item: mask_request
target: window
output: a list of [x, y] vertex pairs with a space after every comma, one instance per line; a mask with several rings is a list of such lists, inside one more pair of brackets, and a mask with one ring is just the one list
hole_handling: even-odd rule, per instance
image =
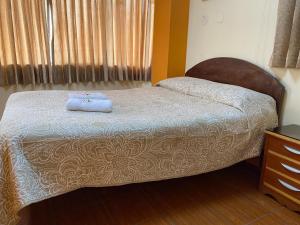
[[154, 0], [34, 0], [22, 1], [0, 0], [1, 7], [0, 12], [0, 49], [4, 49], [0, 53], [0, 85], [36, 83], [62, 83], [119, 80], [149, 80], [150, 76], [154, 7]]

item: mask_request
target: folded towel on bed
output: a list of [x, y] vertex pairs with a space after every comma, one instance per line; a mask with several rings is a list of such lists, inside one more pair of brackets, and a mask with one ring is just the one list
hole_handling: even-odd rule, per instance
[[84, 92], [82, 93], [70, 93], [69, 95], [69, 99], [73, 98], [78, 99], [93, 99], [106, 100], [109, 98], [104, 94], [99, 92], [97, 93], [90, 93]]
[[67, 110], [74, 111], [78, 111], [97, 112], [103, 112], [107, 113], [112, 112], [112, 101], [108, 99], [98, 100], [100, 99], [87, 99], [73, 98], [69, 98], [66, 104], [66, 106]]

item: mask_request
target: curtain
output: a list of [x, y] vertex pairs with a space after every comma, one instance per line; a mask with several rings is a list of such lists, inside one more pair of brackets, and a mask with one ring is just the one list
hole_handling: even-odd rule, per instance
[[300, 57], [299, 53], [300, 47], [300, 0], [279, 0], [278, 12], [277, 25], [274, 48], [272, 57], [271, 62], [271, 66], [277, 67], [300, 68]]
[[12, 84], [27, 83], [35, 83], [48, 82], [49, 78], [49, 69], [48, 65], [50, 64], [50, 55], [48, 37], [48, 28], [46, 6], [44, 1], [36, 0], [25, 1], [11, 0], [0, 0], [0, 81], [1, 86]]
[[105, 81], [122, 80], [149, 80], [151, 71], [152, 36], [153, 30], [154, 0], [28, 0], [24, 1], [14, 0], [0, 0], [0, 49], [4, 49], [0, 54], [0, 85], [38, 83], [50, 84], [61, 83]]

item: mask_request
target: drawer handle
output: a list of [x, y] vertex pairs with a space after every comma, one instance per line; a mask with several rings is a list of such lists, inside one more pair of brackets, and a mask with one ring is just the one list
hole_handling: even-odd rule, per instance
[[296, 174], [300, 174], [300, 170], [299, 170], [295, 168], [290, 166], [283, 163], [280, 164], [287, 170], [291, 172], [298, 173]]
[[289, 147], [285, 145], [284, 144], [284, 148], [290, 152], [295, 154], [300, 155], [300, 151], [294, 148]]
[[300, 189], [297, 188], [279, 179], [278, 178], [279, 183], [283, 186], [288, 189], [296, 192], [300, 192]]

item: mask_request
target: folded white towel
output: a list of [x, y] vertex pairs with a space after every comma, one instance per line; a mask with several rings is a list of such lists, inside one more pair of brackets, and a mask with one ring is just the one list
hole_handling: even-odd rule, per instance
[[69, 98], [66, 104], [66, 106], [67, 110], [74, 111], [78, 111], [97, 112], [103, 112], [107, 113], [112, 112], [112, 101], [107, 99], [106, 100], [88, 99], [83, 99]]
[[82, 99], [97, 99], [106, 100], [109, 98], [104, 94], [99, 92], [97, 93], [90, 93], [84, 92], [82, 93], [69, 93], [69, 98]]

